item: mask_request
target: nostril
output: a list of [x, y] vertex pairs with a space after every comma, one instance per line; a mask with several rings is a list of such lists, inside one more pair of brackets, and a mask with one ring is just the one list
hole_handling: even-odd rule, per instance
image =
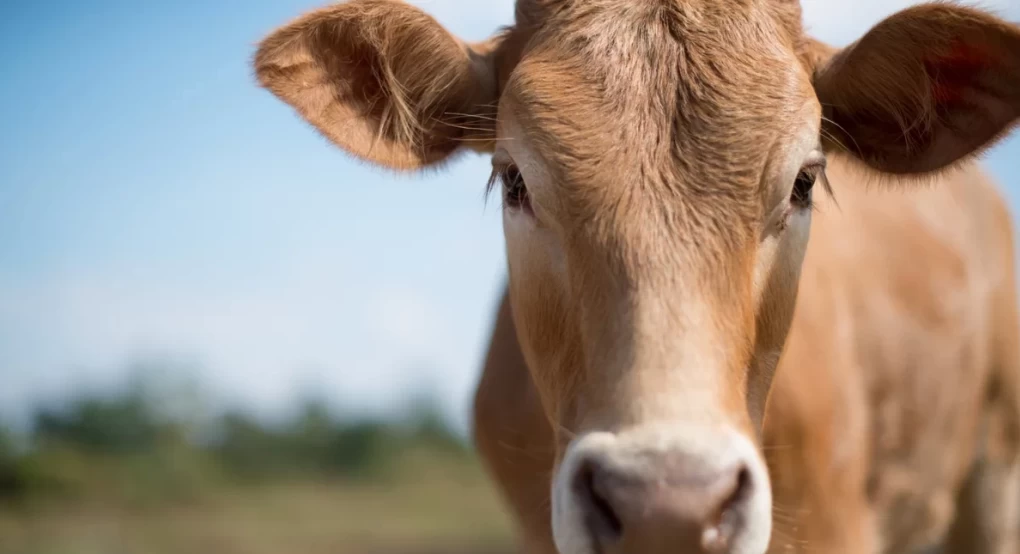
[[742, 514], [740, 508], [748, 502], [753, 492], [753, 484], [750, 470], [746, 467], [741, 467], [737, 474], [732, 488], [728, 495], [720, 506], [713, 523], [706, 526], [702, 535], [702, 548], [708, 552], [724, 551], [730, 539], [740, 527]]
[[745, 500], [751, 493], [752, 483], [750, 470], [746, 467], [742, 467], [738, 477], [738, 486], [734, 498], [738, 500]]
[[622, 522], [610, 502], [597, 466], [593, 461], [587, 461], [581, 465], [575, 478], [573, 488], [583, 508], [586, 524], [599, 541], [603, 543], [614, 543], [621, 539], [623, 531]]
[[731, 510], [734, 507], [744, 502], [750, 496], [752, 484], [750, 471], [746, 467], [742, 467], [738, 473], [733, 490], [729, 497], [722, 506], [722, 512], [724, 513]]

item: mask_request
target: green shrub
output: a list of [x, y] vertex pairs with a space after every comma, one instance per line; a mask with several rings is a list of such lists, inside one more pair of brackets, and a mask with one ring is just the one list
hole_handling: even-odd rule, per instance
[[0, 429], [0, 500], [29, 497], [50, 498], [99, 498], [105, 501], [136, 508], [167, 502], [186, 502], [201, 498], [205, 490], [231, 484], [320, 479], [381, 480], [414, 471], [421, 460], [451, 459], [470, 452], [462, 438], [450, 429], [434, 401], [410, 402], [411, 409], [404, 417], [393, 420], [338, 417], [323, 402], [305, 402], [294, 418], [270, 424], [241, 411], [232, 411], [202, 424], [207, 440], [194, 439], [195, 421], [184, 421], [193, 413], [169, 417], [161, 404], [159, 391], [130, 386], [125, 393], [85, 394], [58, 407], [42, 406], [37, 409], [25, 448], [18, 449], [11, 434]]

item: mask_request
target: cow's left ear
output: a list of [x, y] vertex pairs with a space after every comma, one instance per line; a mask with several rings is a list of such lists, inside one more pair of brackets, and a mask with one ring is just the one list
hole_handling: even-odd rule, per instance
[[1020, 117], [1020, 28], [978, 10], [939, 3], [912, 7], [883, 20], [858, 41], [830, 58], [815, 71], [815, 87], [826, 118], [823, 127], [827, 148], [847, 151], [875, 169], [892, 174], [912, 174], [936, 171], [975, 154], [1005, 135]]

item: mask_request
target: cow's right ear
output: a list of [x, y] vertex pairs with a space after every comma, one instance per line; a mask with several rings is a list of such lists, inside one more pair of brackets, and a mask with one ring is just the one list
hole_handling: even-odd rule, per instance
[[493, 50], [497, 40], [473, 47], [453, 37], [435, 20], [417, 8], [396, 0], [357, 0], [316, 10], [272, 32], [259, 46], [253, 63], [260, 83], [297, 112], [340, 148], [362, 159], [388, 168], [414, 170], [440, 162], [464, 146], [483, 151], [494, 140], [496, 103], [498, 96]]

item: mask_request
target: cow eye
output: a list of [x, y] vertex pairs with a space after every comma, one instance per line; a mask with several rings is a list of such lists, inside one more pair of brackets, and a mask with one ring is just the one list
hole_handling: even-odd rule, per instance
[[502, 169], [500, 176], [503, 186], [503, 190], [504, 206], [509, 209], [529, 208], [529, 199], [527, 187], [519, 170], [514, 166], [510, 165]]
[[810, 207], [812, 200], [812, 190], [817, 178], [818, 171], [814, 169], [802, 169], [798, 174], [796, 178], [790, 200], [793, 205], [800, 207]]

